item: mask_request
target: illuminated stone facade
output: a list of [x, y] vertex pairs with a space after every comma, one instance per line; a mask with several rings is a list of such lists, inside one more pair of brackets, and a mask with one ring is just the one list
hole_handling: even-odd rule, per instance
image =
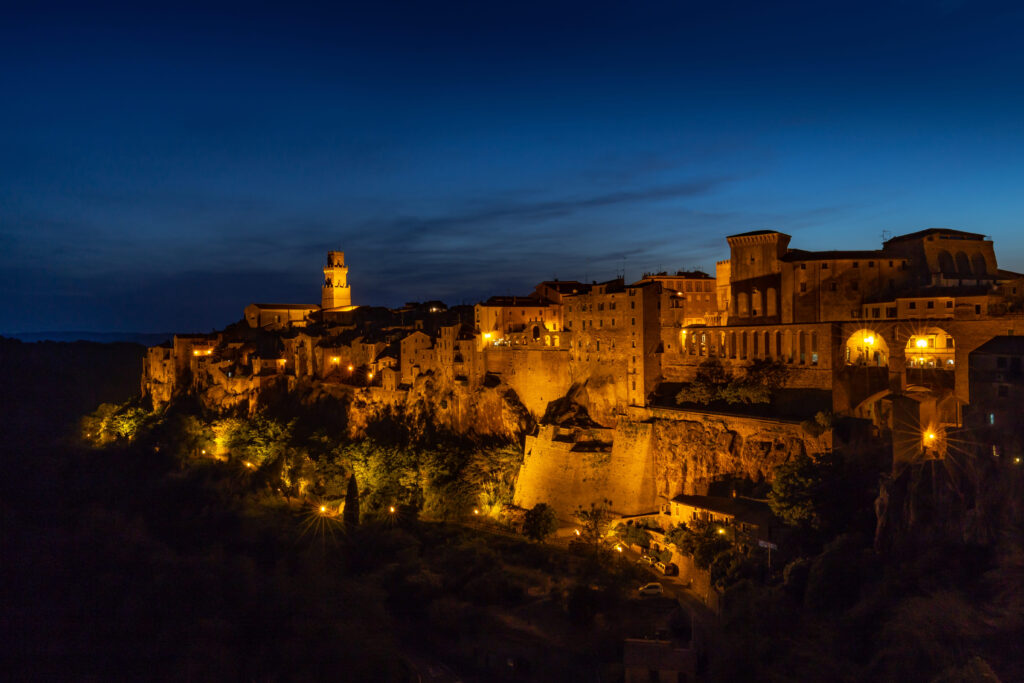
[[[197, 391], [210, 407], [259, 406], [265, 393], [303, 387], [309, 396], [352, 394], [352, 406], [408, 406], [412, 400], [462, 406], [454, 418], [468, 429], [514, 430], [527, 419], [543, 427], [527, 437], [529, 455], [515, 496], [523, 505], [549, 497], [560, 511], [614, 494], [619, 509], [637, 513], [682, 493], [701, 495], [716, 476], [768, 477], [772, 468], [798, 452], [818, 453], [831, 445], [800, 434], [800, 422], [781, 418], [685, 413], [663, 389], [691, 381], [701, 364], [714, 359], [738, 374], [755, 361], [779, 361], [787, 370], [784, 390], [809, 393], [802, 409], [858, 419], [878, 438], [891, 443], [896, 462], [942, 456], [973, 397], [968, 357], [992, 338], [1024, 334], [1024, 277], [998, 268], [992, 241], [977, 233], [932, 229], [888, 239], [879, 250], [813, 252], [790, 248], [790, 236], [771, 230], [729, 236], [730, 259], [716, 263], [715, 278], [700, 272], [654, 273], [630, 284], [621, 278], [605, 282], [545, 281], [525, 296], [494, 297], [473, 307], [446, 308], [443, 303], [409, 304], [393, 311], [352, 306], [343, 253], [329, 251], [321, 305], [251, 304], [244, 315], [255, 337], [236, 333], [176, 338], [172, 346], [150, 348], [145, 363], [142, 392], [160, 405], [182, 392]], [[501, 416], [485, 416], [473, 405], [484, 394]], [[569, 404], [581, 407], [576, 420], [561, 424]], [[578, 429], [604, 430], [602, 439], [590, 439]]]

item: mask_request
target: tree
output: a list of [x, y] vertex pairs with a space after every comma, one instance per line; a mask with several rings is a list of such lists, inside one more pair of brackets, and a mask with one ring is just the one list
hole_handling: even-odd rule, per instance
[[358, 526], [360, 514], [359, 499], [359, 492], [355, 474], [353, 474], [349, 480], [345, 501], [343, 520], [346, 528], [353, 529]]
[[612, 516], [611, 508], [612, 502], [607, 499], [603, 499], [600, 504], [592, 502], [589, 508], [578, 507], [574, 515], [580, 525], [578, 542], [589, 547], [596, 552], [600, 548], [601, 539], [605, 534]]
[[769, 504], [774, 514], [786, 523], [795, 526], [819, 530], [824, 527], [829, 516], [829, 510], [843, 489], [840, 459], [833, 453], [826, 453], [815, 459], [802, 452], [775, 469], [771, 492], [768, 496]]
[[733, 378], [731, 374], [717, 358], [710, 358], [701, 363], [692, 382], [688, 383], [676, 396], [677, 403], [695, 402], [702, 405], [706, 405], [718, 399], [722, 388], [730, 382]]
[[550, 506], [545, 503], [538, 503], [532, 509], [528, 510], [525, 514], [523, 525], [523, 532], [528, 538], [540, 542], [555, 531], [557, 524], [554, 511]]

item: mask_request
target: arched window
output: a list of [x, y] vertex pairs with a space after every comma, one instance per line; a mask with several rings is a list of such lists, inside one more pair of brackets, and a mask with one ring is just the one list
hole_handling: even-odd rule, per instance
[[987, 275], [987, 264], [983, 254], [979, 253], [975, 253], [971, 258], [974, 273], [976, 276]]
[[778, 360], [783, 360], [784, 358], [781, 345], [781, 334], [779, 331], [775, 331], [774, 336], [774, 357]]
[[971, 275], [972, 273], [970, 262], [968, 256], [962, 251], [956, 254], [955, 258], [957, 269], [957, 273], [962, 277]]
[[751, 315], [756, 317], [764, 314], [764, 309], [762, 305], [762, 296], [759, 289], [755, 288], [753, 291], [751, 301]]
[[777, 315], [777, 290], [773, 287], [769, 287], [766, 292], [765, 313], [768, 316], [773, 316]]
[[945, 275], [954, 275], [956, 272], [956, 267], [954, 263], [952, 255], [947, 250], [942, 250], [938, 252], [938, 266], [941, 273]]
[[740, 339], [740, 359], [747, 359], [747, 352], [748, 348], [747, 343], [747, 331], [742, 331]]

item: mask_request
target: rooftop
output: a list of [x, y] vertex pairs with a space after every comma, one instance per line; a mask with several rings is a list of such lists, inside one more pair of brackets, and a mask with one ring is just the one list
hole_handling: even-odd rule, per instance
[[321, 308], [318, 304], [293, 304], [271, 303], [254, 303], [250, 305], [263, 309], [290, 310], [313, 310]]
[[797, 249], [790, 249], [781, 257], [781, 261], [790, 262], [832, 260], [884, 259], [887, 255], [883, 250], [844, 250], [822, 251], [809, 251]]
[[981, 234], [952, 229], [942, 228], [930, 228], [903, 235], [896, 236], [884, 242], [885, 245], [896, 242], [916, 240], [929, 236], [939, 236], [940, 238], [966, 240], [984, 240], [985, 236]]
[[993, 338], [984, 344], [972, 351], [969, 355], [980, 354], [994, 354], [1017, 355], [1024, 355], [1024, 336], [1015, 336], [1002, 335]]

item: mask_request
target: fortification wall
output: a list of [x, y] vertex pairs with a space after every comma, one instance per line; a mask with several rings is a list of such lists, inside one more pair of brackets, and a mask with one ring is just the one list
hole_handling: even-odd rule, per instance
[[612, 433], [611, 449], [587, 450], [551, 430], [541, 429], [538, 435], [526, 437], [525, 456], [516, 485], [515, 504], [527, 508], [541, 502], [551, 505], [562, 519], [569, 519], [576, 507], [610, 498], [613, 510], [627, 516], [658, 510], [660, 503], [681, 493], [705, 495], [711, 482], [726, 477], [748, 478], [756, 482], [770, 480], [774, 468], [800, 453], [819, 454], [831, 448], [831, 433], [815, 437], [805, 432], [798, 422], [655, 408], [632, 407], [618, 421]]
[[800, 453], [819, 454], [832, 448], [831, 431], [816, 437], [806, 433], [798, 421], [760, 418], [658, 408], [630, 408], [627, 415], [634, 420], [649, 420], [651, 424], [651, 450], [655, 475], [655, 487], [658, 498], [671, 498], [680, 494], [706, 494], [710, 483], [725, 476], [744, 477], [756, 482], [770, 480], [774, 468]]
[[656, 509], [652, 464], [649, 452], [650, 424], [622, 423], [616, 426], [612, 448], [580, 449], [580, 444], [551, 438], [552, 432], [544, 431], [542, 435], [526, 437], [525, 458], [518, 477], [514, 504], [527, 509], [542, 502], [552, 506], [561, 519], [570, 519], [577, 506], [588, 507], [605, 499], [611, 500], [613, 510], [625, 515], [638, 514]]
[[514, 390], [522, 403], [534, 418], [539, 420], [545, 413], [549, 403], [565, 396], [572, 384], [569, 369], [569, 355], [567, 351], [552, 349], [520, 349], [497, 347], [485, 350], [487, 372], [499, 375], [503, 382]]

